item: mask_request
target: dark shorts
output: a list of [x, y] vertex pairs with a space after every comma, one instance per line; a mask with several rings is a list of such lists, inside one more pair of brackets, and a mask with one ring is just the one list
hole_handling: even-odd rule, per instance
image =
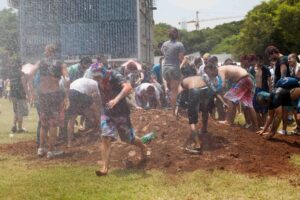
[[197, 124], [198, 122], [198, 115], [200, 108], [201, 107], [199, 106], [204, 107], [203, 109], [202, 107], [203, 111], [208, 104], [207, 98], [209, 94], [208, 86], [203, 88], [196, 88], [188, 90], [189, 94], [188, 95], [189, 99], [188, 104], [188, 114], [189, 124]]
[[115, 140], [117, 139], [118, 135], [123, 142], [132, 143], [133, 143], [135, 139], [135, 135], [134, 130], [132, 126], [131, 121], [129, 116], [121, 116], [123, 115], [117, 116], [112, 116], [102, 115], [101, 118], [101, 126], [102, 136], [105, 137], [109, 137]]
[[78, 91], [74, 90], [70, 90], [69, 93], [69, 104], [70, 102], [69, 109], [68, 107], [67, 113], [69, 116], [72, 115], [83, 115], [84, 110], [85, 110], [91, 106], [93, 102], [93, 98], [85, 94], [83, 94]]
[[180, 80], [180, 77], [181, 73], [179, 68], [173, 66], [165, 65], [167, 66], [163, 66], [162, 71], [163, 78], [168, 82], [174, 80]]
[[63, 126], [64, 124], [64, 107], [63, 109], [64, 101], [63, 103], [64, 99], [62, 92], [58, 91], [59, 92], [55, 92], [43, 94], [39, 94], [40, 110], [40, 119], [42, 127], [48, 127], [46, 128], [52, 127], [56, 127]]
[[[257, 98], [257, 94], [260, 92], [264, 91], [264, 90], [260, 88], [256, 88], [255, 91], [253, 101], [253, 106], [256, 112], [259, 113], [263, 114], [268, 113], [268, 106], [262, 106], [258, 104], [256, 98]], [[268, 92], [267, 90], [266, 92]]]
[[29, 112], [28, 107], [27, 100], [23, 99], [12, 98], [13, 108], [14, 113], [16, 117], [23, 117], [28, 116]]

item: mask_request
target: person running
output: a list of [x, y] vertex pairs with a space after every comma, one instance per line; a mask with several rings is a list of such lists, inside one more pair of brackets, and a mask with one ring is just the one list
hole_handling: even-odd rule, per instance
[[176, 28], [172, 28], [169, 32], [169, 36], [170, 40], [166, 41], [161, 47], [161, 51], [164, 57], [164, 60], [162, 69], [162, 73], [164, 81], [164, 85], [166, 92], [166, 93], [170, 92], [170, 103], [173, 109], [175, 107], [177, 94], [178, 94], [178, 89], [180, 81], [180, 65], [184, 58], [185, 49], [182, 43], [177, 41], [179, 36], [179, 32]]
[[266, 106], [261, 106], [257, 104], [256, 97], [258, 93], [262, 91], [269, 92], [272, 86], [271, 74], [269, 69], [265, 66], [262, 65], [262, 58], [258, 56], [254, 55], [249, 57], [251, 58], [249, 61], [253, 67], [251, 67], [249, 71], [251, 75], [253, 75], [255, 82], [255, 87], [256, 85], [253, 101], [253, 105], [256, 112], [258, 121], [259, 123], [259, 127], [264, 126], [264, 125], [266, 121], [268, 111], [268, 107]]
[[[189, 138], [185, 145], [185, 151], [189, 153], [196, 154], [201, 153], [201, 149], [202, 145], [201, 146], [200, 136], [199, 132], [196, 127], [198, 122], [198, 114], [199, 110], [205, 110], [208, 105], [210, 93], [209, 88], [206, 81], [201, 77], [197, 74], [196, 69], [190, 66], [186, 66], [188, 67], [182, 68], [182, 74], [184, 78], [181, 83], [181, 88], [184, 90], [180, 94], [184, 94], [185, 92], [186, 97], [189, 123], [191, 128], [191, 133], [190, 137], [193, 141], [193, 143], [190, 147], [188, 144]], [[202, 117], [203, 126], [207, 126], [207, 122]], [[222, 97], [218, 96], [221, 100], [225, 106], [227, 106]], [[175, 112], [176, 116], [178, 111], [176, 108]], [[208, 129], [206, 127], [203, 129]]]
[[[263, 129], [263, 130], [257, 132], [257, 134], [262, 135], [266, 139], [271, 139], [275, 134], [280, 124], [283, 113], [282, 109], [278, 109], [278, 108], [286, 106], [292, 107], [296, 108], [297, 112], [297, 120], [300, 120], [300, 100], [299, 102], [300, 94], [300, 85], [298, 79], [290, 77], [287, 77], [282, 79], [278, 80], [278, 84], [283, 87], [277, 87], [276, 90], [270, 93], [262, 91], [258, 93], [256, 99], [257, 99], [257, 103], [263, 106], [268, 106], [268, 111], [269, 109], [268, 116], [269, 116]], [[270, 130], [268, 131], [270, 125], [272, 125]]]
[[126, 81], [125, 77], [115, 70], [109, 70], [101, 65], [92, 65], [91, 71], [94, 77], [97, 77], [97, 80], [100, 84], [100, 91], [102, 100], [102, 104], [104, 111], [101, 116], [101, 128], [102, 132], [101, 139], [101, 153], [103, 162], [103, 166], [96, 173], [97, 176], [102, 176], [107, 174], [109, 169], [110, 156], [111, 152], [111, 143], [117, 139], [117, 134], [119, 135], [122, 141], [136, 146], [140, 148], [141, 152], [141, 161], [145, 161], [147, 152], [146, 147], [142, 142], [141, 139], [135, 136], [134, 130], [131, 123], [130, 116], [130, 110], [125, 98], [129, 95], [132, 89], [131, 85]]
[[254, 85], [248, 73], [245, 69], [233, 65], [221, 66], [217, 68], [212, 63], [208, 63], [205, 68], [205, 71], [209, 78], [213, 78], [220, 75], [222, 82], [222, 87], [225, 88], [226, 86], [226, 81], [228, 80], [233, 83], [229, 91], [225, 93], [224, 98], [229, 100], [229, 110], [227, 113], [227, 118], [224, 123], [231, 125], [233, 125], [236, 111], [237, 103], [239, 102], [246, 107], [249, 111], [250, 116], [255, 129], [258, 129], [258, 124], [255, 111], [253, 107], [253, 89]]
[[[60, 88], [59, 83], [62, 76], [67, 76], [67, 70], [62, 62], [55, 60], [56, 49], [55, 45], [47, 45], [45, 48], [45, 53], [46, 59], [44, 59], [39, 63], [40, 82], [38, 86], [39, 90], [40, 115], [39, 113], [41, 123], [40, 140], [39, 146], [37, 154], [40, 156], [43, 156], [47, 154], [47, 158], [52, 158], [60, 155], [64, 153], [56, 149], [55, 145], [57, 136], [58, 127], [63, 126], [64, 122], [64, 107], [67, 101], [65, 101], [63, 93]], [[49, 141], [48, 143], [49, 151], [47, 151], [46, 146], [46, 139], [49, 131]]]
[[20, 63], [17, 63], [12, 69], [10, 79], [10, 95], [13, 105], [14, 117], [13, 126], [10, 130], [14, 133], [19, 132], [17, 133], [22, 133], [27, 132], [25, 128], [23, 126], [23, 118], [29, 114], [28, 105], [28, 101], [30, 101], [31, 97], [31, 95], [29, 91], [29, 87], [24, 73], [21, 71], [21, 67]]
[[[88, 118], [89, 120], [94, 122], [94, 127], [96, 127], [100, 124], [101, 108], [101, 98], [99, 89], [98, 82], [94, 80], [86, 78], [80, 78], [71, 83], [69, 93], [69, 106], [67, 112], [68, 117], [69, 115], [68, 130], [68, 141], [67, 145], [69, 148], [72, 147], [72, 143], [74, 131], [74, 127], [75, 121], [78, 115], [82, 115]], [[96, 79], [97, 81], [97, 77], [93, 77]]]
[[144, 108], [144, 109], [155, 108], [161, 107], [161, 95], [160, 91], [154, 84], [148, 83], [142, 83], [142, 84], [135, 88], [135, 98], [137, 105], [138, 106]]

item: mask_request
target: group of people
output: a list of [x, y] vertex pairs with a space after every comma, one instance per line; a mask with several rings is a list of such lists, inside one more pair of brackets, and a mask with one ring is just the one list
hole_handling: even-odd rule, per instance
[[[39, 119], [37, 129], [38, 156], [52, 158], [63, 154], [56, 145], [57, 136], [66, 136], [67, 147], [72, 147], [74, 139], [74, 128], [77, 123], [80, 130], [85, 123], [85, 128], [101, 132], [101, 147], [102, 166], [95, 172], [99, 177], [108, 174], [111, 149], [111, 144], [119, 136], [122, 141], [137, 146], [140, 150], [141, 163], [145, 161], [149, 155], [146, 144], [137, 136], [131, 123], [130, 114], [132, 109], [168, 108], [174, 111], [174, 115], [179, 118], [181, 111], [186, 109], [191, 130], [184, 145], [185, 152], [193, 154], [200, 154], [202, 150], [201, 134], [207, 134], [209, 116], [218, 120], [222, 123], [233, 126], [237, 109], [244, 113], [246, 123], [245, 127], [250, 128], [269, 140], [276, 132], [280, 122], [283, 121], [283, 133], [286, 132], [289, 114], [294, 115], [297, 123], [296, 131], [300, 130], [300, 106], [298, 102], [300, 95], [298, 80], [300, 76], [300, 68], [297, 55], [293, 53], [287, 57], [282, 55], [276, 47], [270, 45], [266, 50], [266, 55], [270, 62], [270, 67], [263, 66], [263, 57], [253, 54], [241, 57], [241, 66], [237, 65], [229, 58], [220, 67], [217, 57], [205, 54], [192, 60], [185, 56], [185, 49], [183, 44], [178, 41], [179, 31], [173, 27], [169, 33], [169, 40], [162, 44], [161, 48], [162, 56], [158, 64], [153, 65], [150, 70], [136, 61], [130, 60], [118, 67], [111, 66], [104, 57], [99, 57], [94, 61], [88, 57], [83, 57], [79, 63], [69, 66], [56, 58], [56, 47], [50, 44], [45, 47], [45, 58], [33, 64], [28, 64], [23, 66], [17, 65], [12, 70], [10, 81], [10, 93], [15, 114], [12, 132], [26, 132], [22, 125], [23, 117], [28, 115], [27, 101], [33, 102], [38, 113]], [[201, 111], [202, 116], [201, 130], [198, 130], [198, 115]], [[76, 122], [80, 115], [80, 123]]]

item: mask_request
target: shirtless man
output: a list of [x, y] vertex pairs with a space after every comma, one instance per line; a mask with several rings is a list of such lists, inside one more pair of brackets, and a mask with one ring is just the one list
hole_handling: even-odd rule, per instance
[[[201, 150], [201, 142], [199, 136], [199, 132], [196, 127], [198, 122], [198, 115], [199, 109], [204, 107], [204, 108], [208, 106], [209, 100], [208, 96], [210, 95], [210, 90], [205, 80], [197, 74], [196, 70], [184, 70], [183, 73], [184, 78], [182, 81], [181, 86], [182, 90], [187, 92], [188, 101], [187, 105], [188, 109], [188, 116], [189, 122], [191, 129], [191, 134], [190, 138], [192, 139], [194, 143], [193, 146], [187, 146], [187, 143], [185, 149], [188, 153], [200, 154]], [[226, 107], [227, 107], [227, 104], [226, 104], [221, 96], [217, 95]], [[206, 122], [203, 122], [202, 126], [207, 126]], [[177, 115], [178, 110], [176, 108], [175, 114]]]
[[253, 104], [259, 124], [259, 127], [264, 126], [267, 116], [268, 111], [268, 107], [266, 106], [262, 106], [257, 104], [256, 97], [258, 93], [262, 91], [269, 92], [271, 89], [272, 83], [270, 70], [265, 66], [262, 65], [262, 60], [259, 56], [253, 55], [249, 61], [251, 66], [255, 66], [249, 69], [250, 74], [254, 76], [256, 86], [253, 100]]
[[252, 81], [247, 71], [243, 68], [231, 65], [223, 66], [216, 68], [212, 63], [208, 63], [205, 68], [206, 74], [211, 78], [215, 77], [219, 75], [222, 80], [222, 87], [225, 88], [227, 79], [233, 83], [231, 88], [224, 96], [229, 102], [229, 110], [227, 114], [227, 118], [225, 122], [226, 124], [233, 125], [234, 121], [235, 114], [236, 112], [237, 102], [241, 102], [245, 107], [249, 109], [249, 113], [252, 121], [255, 126], [255, 129], [258, 129], [258, 124], [255, 111], [253, 107], [253, 94], [252, 90], [254, 86]]

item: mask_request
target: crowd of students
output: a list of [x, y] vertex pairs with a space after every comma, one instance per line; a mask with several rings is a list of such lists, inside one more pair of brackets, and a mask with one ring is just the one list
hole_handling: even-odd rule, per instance
[[[271, 138], [277, 131], [280, 121], [284, 122], [281, 133], [287, 133], [287, 127], [289, 115], [294, 116], [297, 123], [296, 132], [300, 131], [300, 105], [299, 101], [300, 93], [298, 81], [300, 77], [300, 68], [298, 56], [294, 54], [283, 56], [275, 46], [267, 46], [265, 54], [269, 61], [269, 66], [263, 65], [263, 56], [252, 54], [246, 55], [241, 58], [241, 66], [236, 65], [231, 59], [227, 59], [223, 65], [219, 65], [218, 58], [207, 53], [192, 60], [185, 56], [185, 49], [183, 44], [178, 41], [178, 29], [172, 28], [169, 33], [170, 39], [161, 46], [162, 57], [159, 62], [150, 69], [133, 60], [128, 61], [120, 66], [111, 65], [104, 57], [98, 57], [95, 63], [90, 57], [83, 57], [79, 63], [69, 66], [56, 58], [56, 49], [54, 45], [46, 45], [45, 50], [45, 57], [33, 65], [28, 64], [21, 68], [15, 65], [9, 79], [9, 96], [12, 101], [15, 115], [12, 132], [25, 132], [26, 130], [23, 126], [23, 117], [28, 115], [27, 100], [36, 106], [39, 118], [37, 129], [38, 156], [52, 158], [63, 154], [56, 145], [57, 136], [65, 137], [67, 146], [72, 147], [74, 136], [74, 126], [78, 123], [79, 130], [86, 129], [90, 129], [101, 132], [101, 156], [104, 164], [95, 172], [99, 176], [108, 174], [111, 149], [111, 144], [119, 136], [122, 141], [136, 146], [141, 149], [140, 157], [142, 162], [146, 160], [149, 153], [146, 146], [135, 133], [131, 122], [130, 115], [132, 109], [168, 108], [174, 110], [174, 114], [178, 119], [182, 110], [187, 110], [188, 118], [191, 129], [189, 136], [183, 145], [186, 152], [193, 154], [200, 154], [202, 150], [202, 143], [200, 135], [208, 133], [208, 122], [209, 116], [232, 127], [238, 110], [244, 113], [246, 123], [244, 128], [249, 128], [267, 139]], [[202, 112], [201, 130], [198, 130], [198, 115]], [[81, 116], [80, 122], [76, 123], [77, 116]]]

